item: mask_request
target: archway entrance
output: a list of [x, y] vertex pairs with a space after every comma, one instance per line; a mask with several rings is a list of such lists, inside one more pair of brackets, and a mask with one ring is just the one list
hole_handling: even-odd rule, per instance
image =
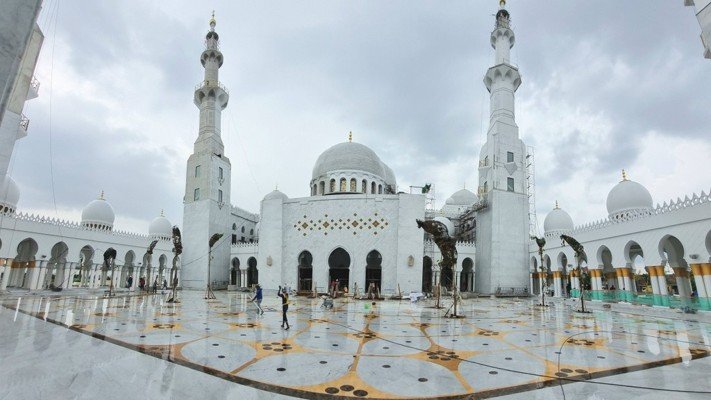
[[241, 287], [241, 275], [240, 264], [239, 259], [235, 257], [232, 261], [231, 275], [230, 278], [231, 285], [235, 285], [236, 286]]
[[365, 283], [365, 291], [370, 287], [371, 283], [374, 284], [377, 290], [380, 291], [381, 287], [382, 271], [382, 256], [377, 250], [373, 250], [367, 255], [366, 260]]
[[343, 248], [336, 248], [330, 255], [328, 259], [329, 269], [329, 285], [335, 281], [338, 281], [338, 286], [339, 290], [344, 287], [349, 287], [349, 276], [350, 256]]
[[460, 291], [464, 292], [468, 292], [473, 291], [473, 286], [474, 275], [473, 266], [473, 261], [469, 258], [464, 258], [462, 265], [462, 271], [460, 275]]
[[298, 292], [309, 292], [313, 290], [312, 286], [313, 278], [313, 266], [312, 268], [313, 257], [309, 251], [302, 251], [298, 257]]
[[247, 286], [250, 287], [258, 284], [258, 279], [257, 260], [253, 256], [248, 259], [247, 282]]
[[432, 293], [432, 261], [430, 257], [424, 255], [423, 260], [422, 285], [422, 291], [425, 293]]

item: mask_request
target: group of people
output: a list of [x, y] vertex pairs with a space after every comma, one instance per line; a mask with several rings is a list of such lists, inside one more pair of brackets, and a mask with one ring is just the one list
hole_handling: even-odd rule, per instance
[[[282, 309], [282, 322], [281, 327], [286, 330], [289, 330], [290, 326], [288, 321], [287, 314], [289, 303], [289, 295], [288, 291], [286, 287], [279, 286], [277, 294], [281, 299]], [[256, 285], [255, 295], [251, 300], [256, 306], [258, 310], [258, 314], [263, 315], [264, 311], [261, 306], [263, 298], [263, 293], [262, 289], [260, 285]]]
[[[138, 286], [141, 291], [152, 291], [153, 294], [157, 293], [159, 284], [159, 278], [160, 277], [156, 276], [153, 283], [151, 287], [147, 286], [145, 277], [141, 276], [139, 279]], [[133, 286], [133, 277], [129, 276], [126, 281], [126, 288], [130, 290]], [[166, 290], [168, 287], [167, 280], [164, 278], [162, 282], [162, 290]]]

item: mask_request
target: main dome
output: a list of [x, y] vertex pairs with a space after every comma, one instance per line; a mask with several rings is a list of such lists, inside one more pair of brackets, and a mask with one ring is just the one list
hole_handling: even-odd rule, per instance
[[349, 141], [337, 144], [324, 151], [318, 158], [313, 168], [312, 179], [317, 179], [336, 171], [361, 171], [373, 174], [386, 182], [386, 171], [382, 162], [375, 152], [365, 145]]
[[103, 192], [99, 199], [94, 200], [87, 204], [82, 211], [81, 224], [91, 228], [105, 229], [112, 230], [115, 218], [115, 214], [112, 207], [103, 197]]
[[459, 206], [471, 206], [478, 202], [478, 198], [476, 194], [467, 189], [461, 189], [450, 196], [444, 203], [448, 205]]
[[15, 182], [9, 175], [5, 175], [3, 179], [0, 183], [0, 213], [5, 212], [14, 212], [19, 201], [20, 193], [19, 187]]
[[626, 175], [623, 170], [623, 180], [612, 188], [607, 197], [606, 204], [610, 219], [616, 219], [628, 214], [647, 213], [653, 209], [653, 200], [648, 190], [642, 185], [634, 181], [627, 179]]

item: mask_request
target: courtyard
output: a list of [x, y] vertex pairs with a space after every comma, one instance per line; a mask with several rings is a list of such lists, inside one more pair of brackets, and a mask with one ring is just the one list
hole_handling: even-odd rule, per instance
[[711, 392], [711, 385], [705, 378], [711, 346], [711, 318], [704, 314], [692, 315], [632, 306], [626, 311], [603, 309], [599, 302], [588, 315], [575, 312], [577, 305], [555, 300], [547, 307], [536, 306], [538, 299], [467, 299], [461, 307], [462, 319], [443, 318], [446, 309], [435, 309], [431, 300], [416, 302], [336, 299], [334, 309], [321, 308], [321, 300], [293, 296], [289, 312], [290, 330], [281, 329], [280, 298], [265, 290], [264, 315], [258, 315], [249, 293], [218, 292], [216, 300], [205, 300], [199, 291], [179, 292], [180, 303], [167, 303], [167, 295], [121, 295], [106, 299], [98, 292], [76, 290], [60, 296], [5, 294], [0, 311], [0, 358], [4, 367], [0, 373], [6, 398], [90, 398], [125, 398], [144, 393], [156, 398], [291, 398], [470, 398], [509, 396], [516, 398], [578, 398], [595, 393], [602, 398], [617, 398], [623, 394], [658, 399], [673, 394], [678, 398], [703, 398]]

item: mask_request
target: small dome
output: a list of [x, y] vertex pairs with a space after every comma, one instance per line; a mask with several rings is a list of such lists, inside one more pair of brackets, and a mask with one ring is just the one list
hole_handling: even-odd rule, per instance
[[19, 187], [15, 182], [9, 175], [5, 175], [0, 185], [0, 212], [14, 212], [19, 201], [20, 193]]
[[161, 215], [152, 220], [149, 226], [148, 233], [149, 231], [149, 236], [158, 237], [172, 237], [172, 224], [163, 214], [161, 211]]
[[82, 217], [81, 221], [82, 225], [104, 229], [112, 229], [115, 218], [115, 214], [112, 207], [103, 197], [103, 191], [100, 198], [92, 201], [82, 210]]
[[467, 189], [461, 189], [455, 193], [446, 200], [445, 204], [455, 206], [471, 206], [479, 201], [477, 195]]
[[289, 199], [287, 195], [286, 195], [282, 192], [276, 189], [264, 196], [263, 200], [267, 200], [278, 199], [287, 200]]
[[559, 231], [569, 231], [573, 230], [574, 226], [573, 221], [569, 214], [562, 209], [560, 209], [556, 202], [556, 207], [552, 211], [548, 213], [544, 221], [544, 229], [545, 233]]
[[448, 234], [453, 237], [455, 233], [455, 229], [454, 225], [451, 220], [445, 217], [439, 216], [432, 219], [436, 221], [443, 223], [447, 228]]
[[607, 197], [606, 205], [610, 218], [617, 218], [627, 213], [634, 212], [639, 212], [644, 213], [653, 210], [653, 200], [648, 190], [642, 185], [634, 181], [628, 180], [623, 170], [623, 180], [613, 187]]
[[375, 152], [366, 146], [351, 141], [337, 144], [324, 151], [318, 158], [314, 166], [312, 174], [312, 179], [317, 179], [330, 173], [336, 171], [361, 171], [370, 173], [385, 180], [386, 172], [381, 161]]

